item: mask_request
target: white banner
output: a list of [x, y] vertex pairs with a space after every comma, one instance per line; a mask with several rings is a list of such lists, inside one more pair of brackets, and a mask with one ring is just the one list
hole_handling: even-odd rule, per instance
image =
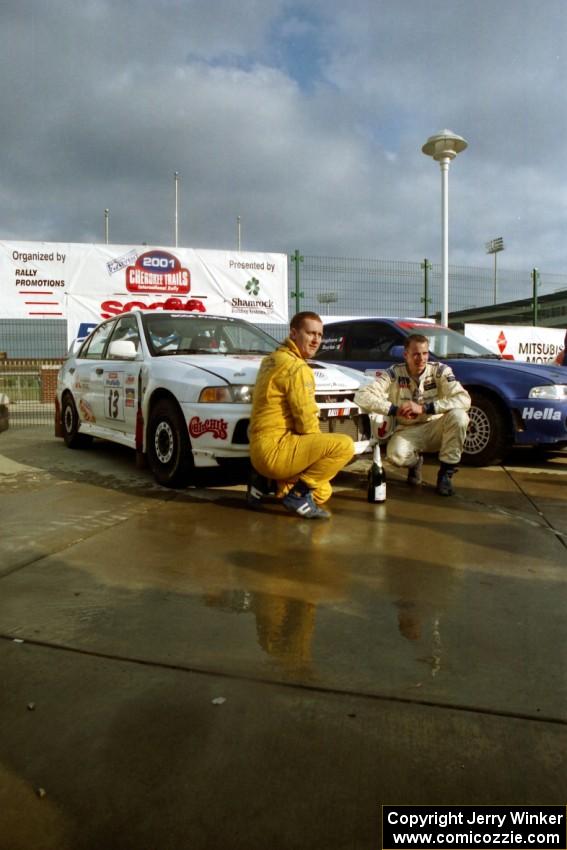
[[140, 246], [34, 242], [0, 242], [0, 287], [1, 318], [49, 318], [68, 319], [68, 340], [84, 335], [101, 320], [134, 308], [184, 310], [243, 318], [256, 323], [288, 323], [287, 255], [276, 254], [200, 250], [181, 248], [151, 248]]
[[509, 326], [467, 323], [464, 327], [464, 335], [483, 345], [491, 351], [500, 355], [506, 359], [537, 363], [546, 363], [553, 362], [563, 347], [565, 336], [565, 330], [561, 329], [527, 326]]

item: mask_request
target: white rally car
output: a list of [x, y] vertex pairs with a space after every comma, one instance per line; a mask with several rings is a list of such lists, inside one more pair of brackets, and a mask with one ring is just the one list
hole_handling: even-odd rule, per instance
[[[141, 460], [146, 458], [157, 481], [166, 487], [184, 487], [190, 480], [194, 467], [212, 467], [249, 456], [248, 430], [252, 391], [262, 357], [280, 344], [257, 327], [239, 319], [179, 312], [133, 311], [103, 322], [81, 343], [75, 342], [59, 373], [56, 398], [55, 432], [71, 449], [87, 445], [95, 436], [134, 448]], [[321, 430], [352, 435], [357, 455], [369, 449], [369, 421], [352, 400], [363, 378], [353, 370], [313, 361], [317, 401], [320, 408]]]

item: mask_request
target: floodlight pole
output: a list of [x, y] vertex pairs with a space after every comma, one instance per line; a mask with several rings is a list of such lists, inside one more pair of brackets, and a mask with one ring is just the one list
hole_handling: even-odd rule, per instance
[[105, 244], [109, 244], [109, 219], [110, 211], [107, 207], [104, 211], [104, 222], [105, 228], [104, 226], [105, 236]]
[[422, 152], [439, 162], [441, 171], [441, 202], [442, 238], [442, 323], [448, 326], [448, 175], [450, 161], [455, 158], [457, 154], [466, 149], [468, 145], [465, 139], [448, 130], [444, 130], [440, 133], [430, 137], [422, 147]]
[[497, 253], [505, 249], [504, 243], [502, 237], [499, 237], [486, 243], [485, 244], [487, 254], [494, 254], [494, 278], [493, 282], [494, 292], [494, 304], [497, 304]]
[[240, 252], [241, 250], [241, 217], [242, 216], [238, 215], [236, 220], [237, 228], [236, 226], [237, 234], [237, 251]]
[[178, 245], [178, 236], [179, 214], [179, 172], [175, 171], [174, 174], [175, 198], [174, 219], [174, 245], [177, 249]]

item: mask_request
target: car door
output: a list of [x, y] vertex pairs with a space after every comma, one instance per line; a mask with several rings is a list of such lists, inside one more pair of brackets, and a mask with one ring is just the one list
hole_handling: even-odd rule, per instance
[[404, 335], [390, 323], [374, 320], [353, 321], [342, 324], [324, 326], [323, 355], [318, 354], [318, 358], [344, 364], [371, 375], [378, 373], [401, 359], [392, 355], [391, 350], [393, 346], [403, 345]]
[[104, 371], [104, 352], [114, 325], [114, 320], [101, 324], [93, 333], [83, 346], [77, 358], [74, 376], [73, 392], [79, 417], [86, 432], [96, 433], [103, 424], [102, 413], [102, 390]]
[[[136, 418], [139, 394], [139, 377], [143, 361], [138, 323], [136, 316], [130, 315], [118, 319], [115, 324], [109, 337], [101, 364], [97, 366], [97, 372], [102, 369], [100, 380], [96, 382], [94, 405], [100, 425], [113, 433], [114, 438], [129, 444], [135, 437]], [[136, 351], [136, 359], [126, 358], [112, 350], [115, 341], [128, 341], [134, 344]]]

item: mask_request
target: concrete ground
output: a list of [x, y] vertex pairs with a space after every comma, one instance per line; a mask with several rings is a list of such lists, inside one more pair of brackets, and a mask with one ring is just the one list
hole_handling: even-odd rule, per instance
[[199, 850], [203, 848], [369, 850], [380, 846], [380, 805], [564, 804], [567, 798], [567, 454], [516, 453], [509, 466], [459, 471], [456, 497], [444, 500], [433, 493], [436, 465], [426, 464], [426, 485], [413, 491], [390, 469], [387, 503], [373, 506], [365, 502], [364, 463], [359, 461], [338, 477], [331, 522], [298, 521], [273, 502], [256, 514], [245, 509], [243, 484], [216, 472], [205, 477], [205, 486], [170, 492], [154, 484], [148, 471], [138, 471], [131, 451], [98, 441], [89, 451], [70, 451], [45, 428], [0, 433], [0, 850]]

